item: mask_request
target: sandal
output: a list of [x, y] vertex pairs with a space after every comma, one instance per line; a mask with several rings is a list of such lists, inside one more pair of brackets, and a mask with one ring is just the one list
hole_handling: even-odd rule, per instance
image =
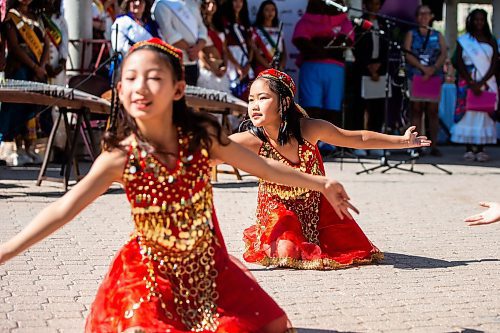
[[484, 152], [479, 152], [478, 154], [477, 152], [476, 158], [478, 162], [486, 162], [490, 160], [490, 159], [489, 155]]
[[466, 152], [463, 156], [463, 158], [467, 161], [474, 161], [476, 159], [476, 155], [471, 151]]

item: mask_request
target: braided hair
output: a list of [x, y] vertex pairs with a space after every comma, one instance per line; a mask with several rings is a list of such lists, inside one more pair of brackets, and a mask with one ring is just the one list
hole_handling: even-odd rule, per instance
[[[278, 111], [280, 115], [281, 121], [277, 140], [279, 145], [283, 146], [290, 142], [292, 137], [296, 139], [299, 144], [303, 144], [304, 142], [301, 134], [300, 119], [305, 117], [294, 102], [292, 93], [288, 87], [280, 81], [261, 77], [256, 80], [267, 80], [270, 90], [278, 96]], [[256, 127], [249, 121], [246, 129], [248, 130], [254, 135], [264, 142], [269, 142], [263, 127]]]
[[466, 19], [466, 31], [472, 35], [473, 35], [474, 31], [475, 31], [474, 22], [474, 17], [479, 14], [484, 16], [484, 20], [483, 33], [489, 40], [494, 39], [487, 19], [488, 15], [486, 11], [482, 9], [477, 8], [477, 9], [472, 10], [468, 15]]

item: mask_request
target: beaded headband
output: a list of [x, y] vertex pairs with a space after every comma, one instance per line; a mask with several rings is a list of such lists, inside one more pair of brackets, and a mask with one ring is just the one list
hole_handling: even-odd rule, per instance
[[[296, 93], [296, 86], [292, 78], [287, 74], [278, 70], [270, 68], [272, 69], [267, 69], [259, 73], [256, 79], [263, 78], [273, 80], [280, 82], [286, 86], [291, 93], [293, 98]], [[295, 103], [296, 108], [303, 116], [307, 118], [309, 117], [307, 113], [299, 104]]]
[[270, 68], [272, 69], [267, 69], [259, 73], [256, 79], [263, 78], [269, 79], [281, 82], [283, 84], [288, 88], [292, 95], [292, 97], [294, 97], [296, 92], [296, 86], [292, 78], [287, 74], [278, 70], [274, 69]]
[[158, 38], [151, 38], [151, 39], [144, 41], [138, 42], [133, 45], [129, 51], [129, 53], [130, 53], [142, 47], [146, 46], [150, 46], [170, 55], [179, 60], [182, 66], [182, 63], [183, 55], [181, 50], [171, 45], [166, 43], [160, 39]]

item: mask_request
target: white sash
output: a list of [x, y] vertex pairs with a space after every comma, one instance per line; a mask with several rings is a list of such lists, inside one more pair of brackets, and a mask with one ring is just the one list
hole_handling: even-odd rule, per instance
[[128, 15], [124, 15], [117, 18], [114, 23], [112, 29], [112, 33], [114, 30], [116, 25], [118, 25], [120, 29], [124, 36], [126, 36], [129, 41], [132, 45], [138, 42], [150, 39], [153, 36], [147, 30]]
[[[479, 76], [479, 77], [473, 79], [477, 81], [483, 78], [487, 73], [491, 63], [491, 58], [487, 55], [485, 51], [477, 40], [477, 39], [468, 33], [466, 33], [458, 38], [458, 41], [462, 47], [463, 51], [471, 60]], [[488, 87], [490, 92], [497, 92], [497, 83], [494, 74], [487, 82]]]
[[198, 39], [198, 23], [196, 18], [188, 8], [187, 4], [181, 0], [163, 0], [163, 3], [167, 5], [172, 12], [185, 26], [191, 33], [194, 37], [194, 41]]

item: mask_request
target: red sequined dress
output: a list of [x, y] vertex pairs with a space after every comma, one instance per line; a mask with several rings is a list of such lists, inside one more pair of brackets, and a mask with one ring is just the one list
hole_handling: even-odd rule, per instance
[[[383, 255], [368, 239], [354, 220], [346, 218], [341, 220], [325, 197], [319, 192], [306, 189], [282, 185], [260, 180], [259, 186], [256, 224], [246, 229], [243, 237], [246, 247], [244, 258], [247, 262], [256, 263], [266, 266], [273, 266], [290, 267], [300, 269], [332, 269], [343, 268], [353, 264], [364, 264], [383, 259]], [[316, 175], [325, 175], [324, 166], [320, 153], [316, 146], [305, 140], [303, 144], [299, 144], [298, 152], [300, 160], [298, 165], [292, 163], [284, 157], [269, 143], [263, 141], [258, 155], [277, 160], [303, 172]]]
[[86, 332], [121, 332], [128, 330], [139, 332], [259, 332], [264, 325], [284, 315], [283, 311], [249, 275], [238, 261], [228, 255], [218, 224], [213, 205], [208, 152], [203, 149], [191, 155], [187, 150], [189, 137], [179, 134], [179, 148], [177, 164], [174, 169], [169, 169], [153, 155], [140, 148], [135, 141], [131, 145], [123, 176], [126, 193], [131, 206], [135, 227], [130, 241], [119, 251], [98, 291], [86, 324]]

